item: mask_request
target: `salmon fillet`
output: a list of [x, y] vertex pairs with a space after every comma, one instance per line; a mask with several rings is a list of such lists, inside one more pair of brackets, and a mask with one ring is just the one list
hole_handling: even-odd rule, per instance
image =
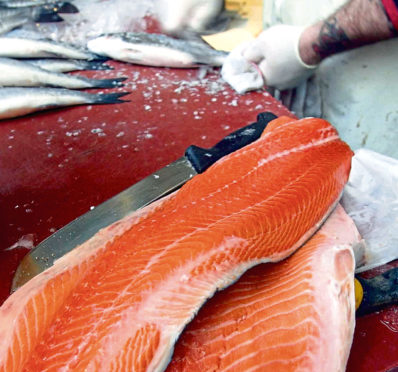
[[360, 236], [353, 222], [339, 205], [319, 231], [302, 247], [295, 253], [284, 261], [273, 264], [262, 264], [244, 274], [237, 283], [212, 298], [201, 310], [196, 318], [188, 326], [177, 343], [172, 361], [166, 372], [255, 371], [315, 371], [344, 371], [352, 342], [355, 322], [354, 270], [355, 267], [352, 246], [360, 242]]
[[170, 361], [174, 344], [184, 328], [204, 302], [216, 292], [237, 280], [246, 270], [262, 262], [279, 261], [292, 253], [313, 233], [338, 200], [349, 174], [352, 152], [348, 146], [340, 140], [335, 129], [325, 120], [311, 118], [295, 121], [279, 119], [255, 142], [223, 158], [201, 175], [196, 176], [176, 193], [102, 230], [88, 241], [58, 260], [55, 265], [34, 278], [9, 297], [0, 309], [0, 371], [163, 371]]

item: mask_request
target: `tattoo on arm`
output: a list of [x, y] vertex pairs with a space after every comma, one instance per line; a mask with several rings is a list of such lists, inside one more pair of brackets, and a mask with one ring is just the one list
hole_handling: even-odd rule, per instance
[[[357, 47], [398, 36], [393, 27], [381, 0], [350, 0], [344, 6], [340, 8], [330, 17], [323, 21], [320, 21], [311, 26], [307, 27], [301, 35], [299, 45], [299, 52], [303, 62], [309, 65], [313, 65], [318, 63], [325, 58], [331, 55]], [[398, 0], [390, 0], [397, 3]]]
[[312, 44], [313, 51], [321, 57], [322, 59], [334, 54], [341, 52], [348, 49], [352, 46], [352, 42], [348, 37], [345, 32], [339, 25], [336, 17], [332, 17], [325, 21], [320, 30], [318, 38], [316, 42]]

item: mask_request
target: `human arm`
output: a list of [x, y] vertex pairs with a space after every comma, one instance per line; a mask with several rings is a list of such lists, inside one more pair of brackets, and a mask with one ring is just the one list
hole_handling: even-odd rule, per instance
[[332, 15], [325, 20], [319, 22], [307, 28], [302, 32], [299, 43], [299, 53], [303, 62], [309, 65], [317, 64], [322, 60], [331, 55], [358, 47], [387, 39], [396, 36], [396, 31], [386, 12], [383, 2], [379, 0], [351, 0]]
[[314, 72], [321, 61], [331, 55], [364, 45], [387, 39], [396, 36], [396, 26], [398, 29], [398, 22], [392, 22], [394, 13], [398, 15], [398, 10], [393, 5], [387, 15], [385, 3], [395, 4], [393, 0], [351, 0], [326, 19], [306, 28], [283, 25], [274, 26], [262, 32], [242, 53], [243, 57], [258, 65], [263, 74], [266, 84], [282, 90], [294, 87]]

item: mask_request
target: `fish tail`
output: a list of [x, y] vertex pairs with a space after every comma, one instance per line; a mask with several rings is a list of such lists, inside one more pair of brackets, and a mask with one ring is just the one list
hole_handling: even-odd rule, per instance
[[54, 9], [38, 8], [36, 14], [32, 17], [35, 22], [41, 23], [60, 22], [64, 20]]
[[109, 60], [109, 57], [93, 53], [91, 53], [92, 55], [92, 57], [88, 59], [91, 61], [95, 61], [102, 62]]
[[58, 4], [58, 9], [57, 11], [58, 13], [73, 14], [79, 13], [79, 9], [73, 4], [69, 2], [63, 2]]
[[102, 61], [97, 61], [88, 61], [83, 65], [85, 65], [85, 69], [90, 70], [114, 70], [114, 68], [113, 67], [106, 64]]
[[131, 93], [132, 92], [118, 92], [118, 93], [98, 94], [93, 95], [93, 100], [89, 103], [96, 104], [110, 104], [119, 103], [130, 102], [127, 100], [121, 100], [120, 97], [122, 97]]
[[121, 87], [125, 85], [121, 83], [127, 79], [126, 77], [120, 77], [122, 78], [106, 79], [89, 79], [92, 88], [110, 88]]

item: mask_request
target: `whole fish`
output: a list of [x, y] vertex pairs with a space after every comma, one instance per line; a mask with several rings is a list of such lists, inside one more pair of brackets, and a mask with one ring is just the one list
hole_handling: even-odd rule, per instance
[[201, 65], [221, 66], [227, 54], [227, 53], [213, 49], [202, 41], [176, 39], [160, 34], [136, 33], [117, 33], [113, 34], [107, 34], [91, 40], [87, 44], [88, 49], [97, 54], [107, 56], [114, 59], [131, 63], [151, 66], [174, 67], [182, 68], [197, 67]]
[[121, 103], [128, 102], [119, 98], [126, 95], [130, 92], [124, 92], [105, 94], [94, 94], [66, 89], [52, 88], [2, 88], [0, 91], [0, 119], [12, 118], [29, 114], [35, 112], [60, 107], [90, 104], [106, 104]]
[[30, 87], [45, 86], [60, 87], [72, 89], [99, 88], [112, 88], [122, 86], [121, 82], [127, 79], [126, 78], [104, 79], [90, 79], [82, 76], [70, 75], [48, 71], [41, 68], [25, 62], [8, 58], [0, 58], [0, 86], [17, 87]]
[[101, 59], [98, 56], [88, 51], [79, 49], [73, 46], [56, 42], [45, 39], [36, 40], [38, 39], [32, 39], [12, 37], [0, 37], [0, 57], [21, 58], [65, 58], [89, 60]]
[[28, 63], [41, 68], [48, 71], [57, 72], [66, 72], [86, 70], [113, 70], [113, 67], [107, 65], [100, 61], [73, 60], [69, 59], [25, 59], [24, 61]]

